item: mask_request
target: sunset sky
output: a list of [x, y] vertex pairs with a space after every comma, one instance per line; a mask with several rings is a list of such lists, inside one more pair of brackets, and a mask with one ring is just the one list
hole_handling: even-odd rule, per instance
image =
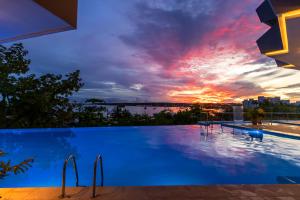
[[36, 73], [66, 73], [80, 68], [85, 86], [76, 97], [81, 98], [97, 97], [110, 101], [128, 101], [132, 102], [159, 101], [186, 102], [239, 102], [243, 99], [260, 95], [275, 96], [300, 100], [300, 72], [292, 70], [277, 68], [273, 61], [261, 55], [256, 45], [256, 40], [269, 28], [265, 25], [260, 23], [255, 10], [263, 0], [116, 0], [79, 0], [78, 29], [74, 31], [65, 32], [22, 41], [29, 52], [32, 63], [31, 69]]

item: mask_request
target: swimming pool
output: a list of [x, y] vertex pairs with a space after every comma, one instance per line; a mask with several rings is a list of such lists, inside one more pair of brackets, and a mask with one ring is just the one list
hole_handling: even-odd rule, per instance
[[[29, 187], [60, 186], [63, 161], [71, 153], [76, 156], [78, 165], [80, 185], [88, 186], [92, 184], [93, 164], [97, 154], [102, 154], [104, 159], [104, 173], [105, 177], [104, 186], [149, 186], [182, 185], [236, 184], [277, 184], [280, 177], [300, 177], [300, 140], [285, 138], [264, 134], [262, 142], [259, 138], [252, 140], [250, 136], [253, 132], [223, 128], [217, 125], [208, 133], [197, 125], [194, 126], [165, 126], [143, 127], [116, 127], [94, 128], [6, 130], [0, 130], [0, 149], [9, 153], [7, 158], [11, 158], [15, 162], [21, 161], [26, 158], [33, 157], [36, 161], [27, 173], [16, 176], [10, 176], [0, 181], [0, 187]], [[74, 176], [71, 165], [69, 165], [67, 177], [67, 185], [74, 185]], [[262, 134], [258, 132], [253, 135]]]

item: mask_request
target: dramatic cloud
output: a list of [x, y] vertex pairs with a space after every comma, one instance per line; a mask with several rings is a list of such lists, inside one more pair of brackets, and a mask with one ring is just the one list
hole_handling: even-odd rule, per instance
[[79, 0], [79, 23], [78, 30], [23, 41], [29, 50], [33, 63], [32, 69], [38, 73], [50, 72], [63, 73], [80, 68], [86, 86], [80, 92], [78, 98], [97, 97], [117, 101], [167, 101], [190, 102], [238, 102], [245, 98], [261, 95], [279, 95], [286, 98], [300, 99], [300, 94], [297, 96], [299, 72], [277, 68], [272, 61], [261, 55], [256, 45], [256, 41], [268, 27], [260, 23], [255, 10], [262, 0], [245, 0], [241, 1], [233, 0], [167, 0], [93, 0], [87, 1]]
[[[146, 3], [143, 1], [137, 4], [135, 14], [129, 16], [134, 23], [136, 28], [133, 34], [121, 36], [122, 41], [128, 45], [138, 49], [144, 59], [161, 66], [159, 77], [175, 82], [168, 89], [167, 96], [177, 101], [213, 101], [217, 102], [232, 101], [245, 97], [262, 93], [263, 89], [259, 86], [248, 81], [244, 81], [237, 78], [238, 74], [234, 74], [234, 70], [242, 71], [249, 62], [254, 63], [261, 59], [255, 46], [255, 41], [257, 37], [257, 31], [263, 29], [256, 23], [256, 16], [248, 14], [246, 8], [240, 12], [245, 2], [227, 1], [213, 1], [209, 4], [205, 1], [178, 1], [174, 0], [165, 2], [165, 4], [160, 1], [149, 1], [152, 3]], [[232, 17], [220, 16], [220, 13], [224, 12], [224, 8], [228, 8], [232, 9]]]

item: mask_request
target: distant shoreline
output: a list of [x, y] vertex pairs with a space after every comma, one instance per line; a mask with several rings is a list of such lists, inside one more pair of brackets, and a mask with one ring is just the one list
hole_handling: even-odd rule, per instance
[[203, 106], [224, 106], [240, 106], [243, 104], [233, 103], [171, 103], [165, 102], [167, 103], [161, 102], [148, 102], [146, 103], [94, 103], [94, 104], [106, 106], [146, 106], [163, 107], [190, 107], [197, 104]]

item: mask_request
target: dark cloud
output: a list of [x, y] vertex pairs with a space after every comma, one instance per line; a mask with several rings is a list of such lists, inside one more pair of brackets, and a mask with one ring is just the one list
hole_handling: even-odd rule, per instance
[[[120, 36], [121, 40], [128, 45], [135, 47], [146, 53], [149, 58], [167, 68], [176, 62], [186, 53], [191, 49], [199, 44], [203, 35], [212, 29], [212, 25], [209, 21], [210, 17], [209, 15], [200, 13], [194, 18], [189, 12], [185, 12], [181, 9], [167, 10], [160, 8], [152, 8], [146, 2], [142, 3], [138, 3], [134, 14], [129, 17], [134, 23], [136, 27], [133, 34]], [[196, 6], [201, 7], [201, 3]], [[192, 9], [197, 10], [197, 7]]]

